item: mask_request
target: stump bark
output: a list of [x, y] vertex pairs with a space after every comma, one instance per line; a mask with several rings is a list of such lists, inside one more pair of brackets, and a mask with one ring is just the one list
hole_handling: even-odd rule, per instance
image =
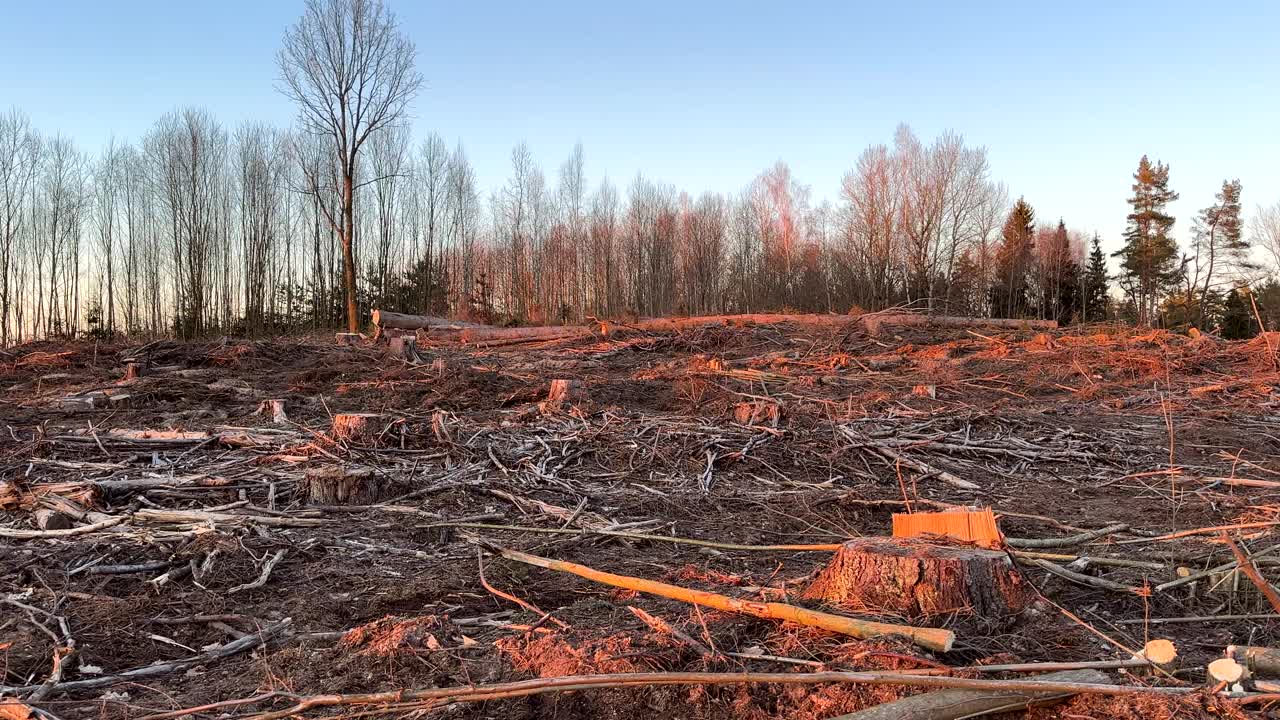
[[584, 399], [583, 393], [580, 385], [577, 381], [569, 379], [553, 379], [551, 383], [547, 398], [538, 406], [543, 413], [550, 413], [561, 412]]
[[125, 368], [124, 380], [134, 380], [142, 376], [145, 372], [145, 363], [133, 361], [126, 363]]
[[256, 414], [263, 416], [270, 416], [273, 424], [284, 424], [289, 422], [286, 410], [286, 400], [282, 399], [261, 400]]
[[1035, 599], [1030, 586], [1019, 574], [1006, 553], [998, 551], [932, 543], [917, 539], [891, 538], [862, 538], [845, 543], [802, 595], [805, 599], [817, 600], [855, 612], [894, 614], [911, 620], [946, 613], [969, 611], [982, 617], [993, 618], [1015, 614]]
[[344, 441], [356, 445], [375, 446], [379, 443], [382, 432], [386, 424], [384, 416], [373, 413], [345, 413], [333, 415], [330, 437], [336, 441]]
[[328, 465], [308, 470], [305, 474], [304, 481], [307, 501], [311, 504], [322, 505], [363, 505], [376, 503], [390, 495], [389, 484], [371, 468], [351, 465]]

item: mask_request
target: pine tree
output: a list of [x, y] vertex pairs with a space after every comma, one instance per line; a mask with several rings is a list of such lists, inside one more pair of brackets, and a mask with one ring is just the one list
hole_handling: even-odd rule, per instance
[[1240, 275], [1258, 268], [1249, 258], [1251, 245], [1242, 233], [1241, 204], [1240, 198], [1242, 186], [1239, 180], [1224, 181], [1213, 205], [1200, 211], [1194, 222], [1194, 276], [1188, 286], [1189, 294], [1195, 295], [1198, 316], [1196, 322], [1203, 325], [1209, 318], [1211, 305], [1210, 298], [1216, 288], [1224, 284], [1223, 279], [1236, 282], [1248, 280]]
[[1255, 336], [1258, 332], [1249, 297], [1249, 292], [1247, 288], [1241, 287], [1234, 290], [1229, 294], [1226, 301], [1221, 324], [1221, 334], [1224, 339], [1233, 340], [1245, 339]]
[[1133, 211], [1127, 216], [1128, 223], [1124, 236], [1126, 245], [1114, 255], [1121, 258], [1121, 277], [1123, 286], [1133, 301], [1137, 312], [1136, 322], [1140, 325], [1150, 325], [1155, 317], [1155, 310], [1162, 297], [1179, 277], [1181, 272], [1176, 241], [1170, 235], [1176, 219], [1166, 212], [1167, 205], [1180, 196], [1169, 188], [1169, 167], [1159, 162], [1153, 165], [1144, 154], [1134, 175], [1133, 196], [1129, 200]]
[[1105, 255], [1101, 246], [1100, 237], [1095, 233], [1092, 242], [1087, 266], [1083, 273], [1083, 296], [1082, 303], [1084, 319], [1088, 322], [1104, 320], [1108, 314], [1110, 302], [1108, 290], [1108, 272]]
[[1028, 313], [1030, 305], [1028, 276], [1032, 265], [1035, 225], [1034, 210], [1023, 198], [1019, 198], [1010, 212], [1003, 226], [1000, 247], [997, 251], [995, 279], [991, 293], [992, 317], [1020, 317]]

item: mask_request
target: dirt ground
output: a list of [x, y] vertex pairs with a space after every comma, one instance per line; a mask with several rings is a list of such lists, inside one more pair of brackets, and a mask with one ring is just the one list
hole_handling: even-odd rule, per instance
[[[39, 343], [0, 352], [0, 530], [35, 531], [38, 510], [55, 511], [73, 527], [102, 524], [96, 531], [58, 537], [0, 537], [0, 691], [29, 698], [61, 657], [61, 677], [29, 704], [58, 718], [142, 718], [221, 701], [268, 695], [253, 703], [202, 710], [189, 717], [243, 717], [291, 706], [299, 696], [467, 685], [576, 674], [651, 671], [789, 672], [920, 669], [997, 663], [1117, 659], [1154, 637], [1174, 640], [1183, 670], [1170, 679], [1112, 670], [1117, 684], [1203, 686], [1203, 666], [1230, 644], [1280, 645], [1275, 612], [1242, 574], [1230, 572], [1161, 592], [1153, 586], [1233, 559], [1218, 531], [1170, 534], [1227, 524], [1230, 538], [1251, 554], [1271, 548], [1280, 518], [1279, 333], [1240, 343], [1097, 326], [1042, 333], [990, 328], [903, 328], [870, 335], [854, 323], [718, 323], [660, 332], [642, 331], [491, 347], [419, 336], [419, 363], [389, 356], [381, 342], [339, 347], [331, 337], [141, 344]], [[746, 599], [794, 601], [831, 553], [732, 549], [594, 534], [606, 530], [746, 545], [822, 543], [889, 534], [891, 517], [908, 503], [919, 511], [954, 505], [991, 506], [1010, 545], [1123, 524], [1088, 543], [1041, 549], [1075, 572], [1148, 592], [1097, 587], [1023, 563], [1020, 572], [1044, 597], [1018, 616], [982, 617], [959, 609], [918, 622], [955, 630], [955, 650], [935, 655], [898, 638], [855, 639], [624, 591], [497, 557], [498, 546]], [[729, 684], [586, 691], [443, 705], [426, 715], [469, 718], [830, 718], [917, 691], [894, 686]], [[1036, 718], [1180, 718], [1266, 715], [1270, 707], [1195, 693], [1181, 696], [1085, 696], [1029, 713]], [[313, 475], [327, 466], [371, 468], [378, 500], [355, 506], [310, 502]], [[333, 414], [374, 413], [372, 434], [350, 442], [330, 437]], [[193, 664], [179, 662], [266, 629], [266, 646]], [[645, 610], [699, 641], [709, 653], [645, 624], [628, 606]], [[574, 393], [559, 407], [541, 406], [553, 378], [574, 380]], [[174, 671], [112, 679], [118, 673], [171, 661]], [[258, 411], [269, 399], [285, 399], [287, 422]], [[306, 716], [358, 716], [359, 707], [311, 709]], [[1259, 556], [1255, 565], [1274, 579], [1280, 560]], [[151, 439], [125, 430], [183, 431]], [[142, 376], [125, 380], [126, 361], [138, 364]], [[423, 709], [382, 707], [393, 718]]]

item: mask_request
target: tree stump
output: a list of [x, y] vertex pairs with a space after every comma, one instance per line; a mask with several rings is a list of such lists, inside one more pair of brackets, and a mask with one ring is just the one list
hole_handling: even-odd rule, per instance
[[134, 361], [125, 363], [125, 373], [123, 379], [127, 381], [135, 380], [143, 375], [145, 371], [145, 363]]
[[737, 423], [744, 425], [768, 425], [774, 427], [778, 426], [781, 413], [781, 405], [775, 402], [756, 400], [738, 403], [734, 406], [733, 411], [734, 418]]
[[306, 471], [302, 485], [307, 500], [310, 504], [323, 505], [362, 505], [376, 503], [389, 496], [390, 484], [371, 468], [351, 465], [326, 465]]
[[994, 550], [929, 543], [918, 539], [888, 538], [862, 538], [845, 543], [801, 597], [817, 600], [855, 612], [897, 615], [907, 619], [916, 619], [944, 613], [970, 611], [979, 616], [992, 618], [1014, 614], [1028, 605], [1035, 598], [1030, 586], [1018, 573], [1007, 554]]
[[261, 401], [257, 410], [257, 415], [266, 416], [270, 416], [274, 424], [285, 424], [290, 422], [286, 412], [286, 401], [283, 399], [270, 399]]
[[391, 357], [408, 361], [414, 364], [420, 363], [422, 359], [418, 351], [416, 335], [397, 334], [397, 335], [389, 337], [387, 354]]
[[363, 446], [375, 446], [380, 442], [382, 433], [386, 426], [386, 422], [383, 415], [372, 413], [345, 413], [334, 415], [330, 432], [330, 436], [333, 440]]
[[546, 400], [539, 404], [539, 409], [544, 413], [550, 413], [561, 412], [584, 399], [581, 387], [577, 381], [569, 379], [555, 379], [551, 381], [549, 392]]
[[361, 337], [359, 333], [335, 333], [335, 340], [337, 345], [353, 346], [358, 344]]

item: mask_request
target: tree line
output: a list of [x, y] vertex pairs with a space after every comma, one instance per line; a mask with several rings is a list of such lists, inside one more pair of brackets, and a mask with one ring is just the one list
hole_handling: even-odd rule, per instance
[[1240, 182], [1232, 180], [1191, 220], [1191, 243], [1181, 249], [1175, 237], [1169, 166], [1143, 157], [1136, 168], [1124, 243], [1110, 263], [1100, 237], [1073, 229], [1062, 219], [1043, 221], [1027, 198], [1014, 198], [992, 174], [985, 148], [971, 147], [955, 132], [924, 141], [902, 125], [889, 142], [865, 148], [842, 179], [837, 197], [818, 201], [781, 160], [734, 193], [690, 192], [639, 174], [621, 187], [607, 179], [589, 187], [581, 144], [549, 175], [522, 142], [512, 150], [509, 176], [484, 191], [461, 142], [450, 144], [434, 132], [415, 142], [406, 114], [420, 87], [412, 44], [378, 0], [308, 0], [303, 17], [285, 35], [279, 57], [281, 90], [300, 110], [292, 128], [247, 122], [230, 129], [204, 108], [181, 108], [161, 118], [140, 138], [88, 153], [67, 136], [42, 134], [19, 109], [0, 115], [0, 344], [78, 334], [194, 337], [216, 333], [261, 334], [358, 325], [372, 307], [509, 324], [572, 323], [586, 318], [773, 311], [847, 312], [907, 305], [965, 315], [1056, 319], [1062, 323], [1123, 320], [1146, 325], [1221, 327], [1226, 334], [1249, 335], [1280, 310], [1280, 288], [1265, 268], [1280, 259], [1280, 203], [1243, 218]]

